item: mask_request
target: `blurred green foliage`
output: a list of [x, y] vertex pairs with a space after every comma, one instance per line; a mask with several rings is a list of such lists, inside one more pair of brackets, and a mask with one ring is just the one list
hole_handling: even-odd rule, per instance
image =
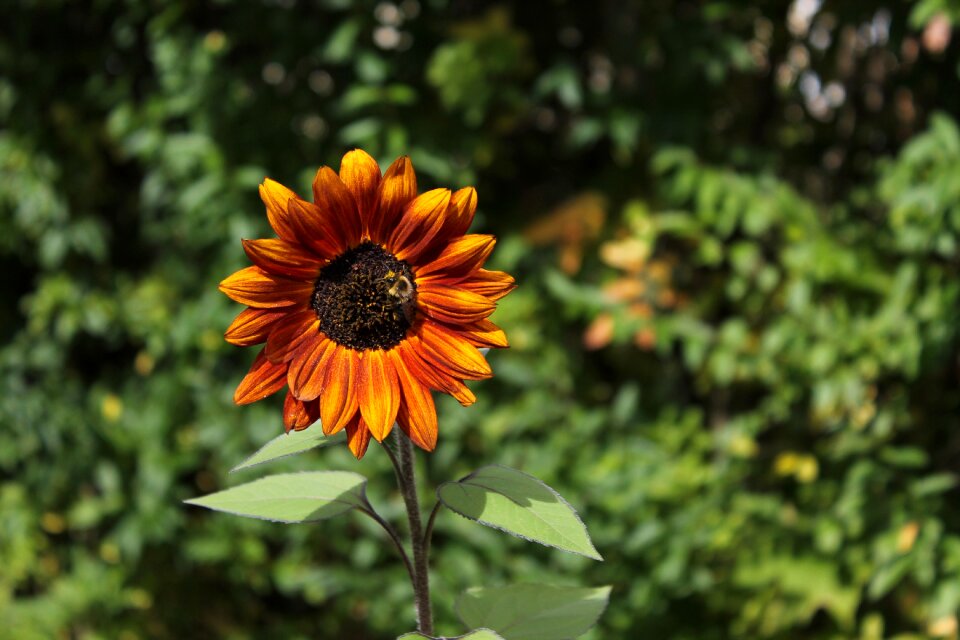
[[[432, 485], [496, 461], [536, 474], [579, 507], [605, 563], [595, 563], [523, 543], [443, 513], [435, 541], [434, 588], [441, 633], [460, 633], [452, 608], [456, 594], [469, 587], [522, 582], [613, 586], [609, 610], [589, 638], [956, 638], [960, 595], [958, 324], [960, 311], [960, 148], [955, 1], [860, 3], [686, 1], [487, 3], [476, 0], [186, 2], [19, 0], [0, 9], [0, 293], [0, 429], [0, 636], [15, 638], [391, 638], [414, 627], [409, 583], [380, 530], [356, 516], [288, 528], [187, 509], [180, 500], [240, 482], [225, 472], [282, 429], [277, 399], [238, 409], [230, 397], [254, 353], [224, 344], [221, 333], [239, 309], [216, 290], [217, 281], [246, 263], [238, 239], [269, 234], [255, 188], [266, 174], [307, 193], [313, 172], [358, 145], [385, 162], [409, 152], [424, 188], [476, 184], [481, 197], [476, 229], [501, 236], [493, 266], [514, 272], [521, 284], [496, 314], [514, 347], [490, 356], [497, 378], [474, 386], [480, 401], [468, 410], [442, 400], [440, 446], [422, 468]], [[278, 469], [345, 469], [368, 475], [372, 497], [394, 520], [402, 514], [388, 460], [375, 449], [359, 464], [340, 446], [273, 465]], [[578, 225], [577, 196], [601, 192], [607, 217], [599, 238]], [[555, 234], [524, 233], [537, 220]]]

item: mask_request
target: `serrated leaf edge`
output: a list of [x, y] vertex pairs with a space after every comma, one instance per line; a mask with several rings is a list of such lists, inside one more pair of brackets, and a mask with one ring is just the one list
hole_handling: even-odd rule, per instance
[[[183, 501], [184, 504], [204, 508], [212, 511], [254, 519], [285, 524], [298, 524], [316, 522], [320, 520], [288, 520], [263, 517], [226, 509], [217, 508], [198, 503], [197, 501], [235, 487], [230, 487], [207, 495], [189, 499]], [[304, 471], [275, 474], [250, 481], [237, 486], [242, 486], [272, 477], [293, 476], [307, 474], [322, 474], [335, 473], [356, 475], [364, 480], [359, 487], [360, 496], [363, 502], [367, 502], [366, 490], [368, 479], [359, 473], [347, 471], [328, 470], [330, 471]], [[332, 499], [328, 502], [346, 504], [351, 508], [345, 510], [359, 509], [359, 505], [340, 500]]]
[[[294, 456], [317, 448], [329, 446], [338, 443], [338, 441], [345, 440], [345, 432], [341, 432], [329, 436], [325, 436], [314, 445], [310, 447], [294, 452], [248, 464], [248, 461], [254, 458], [264, 450], [275, 442], [282, 438], [289, 437], [288, 433], [281, 434], [268, 441], [237, 465], [230, 469], [228, 473], [233, 473], [249, 469], [271, 462]], [[319, 429], [319, 422], [312, 426]]]
[[[443, 483], [437, 487], [436, 492], [437, 499], [446, 507], [458, 515], [466, 519], [503, 532], [518, 538], [562, 551], [602, 562], [603, 558], [594, 545], [585, 524], [574, 507], [568, 502], [554, 489], [536, 477], [519, 470], [499, 464], [492, 464], [482, 466], [460, 479]], [[501, 468], [524, 475], [545, 487], [563, 504], [568, 507], [586, 534], [587, 540], [595, 555], [584, 553], [563, 548], [556, 545], [536, 540], [509, 530], [500, 526], [478, 518], [473, 518], [458, 511], [447, 504], [440, 495], [441, 489], [448, 485], [460, 484], [476, 475], [481, 471], [488, 468]], [[474, 485], [491, 491], [500, 495], [504, 494], [479, 484]], [[519, 504], [508, 496], [503, 496], [517, 504]], [[545, 523], [552, 529], [556, 531], [549, 523]]]

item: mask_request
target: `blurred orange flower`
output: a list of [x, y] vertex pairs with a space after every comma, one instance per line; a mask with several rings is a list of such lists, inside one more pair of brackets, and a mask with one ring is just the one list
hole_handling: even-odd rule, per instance
[[687, 300], [673, 288], [675, 260], [669, 256], [653, 256], [655, 230], [647, 217], [636, 213], [636, 208], [627, 232], [623, 237], [604, 243], [600, 248], [600, 257], [603, 262], [621, 272], [617, 278], [604, 285], [603, 292], [608, 301], [616, 304], [616, 311], [606, 311], [598, 315], [584, 332], [583, 341], [587, 349], [601, 349], [614, 340], [617, 319], [626, 319], [640, 326], [633, 331], [633, 342], [642, 349], [650, 351], [656, 344], [656, 334], [650, 322], [658, 310], [681, 308]]
[[536, 221], [525, 230], [525, 237], [533, 245], [557, 245], [560, 249], [560, 267], [565, 273], [572, 274], [579, 271], [583, 255], [583, 247], [585, 243], [598, 237], [602, 229], [606, 214], [606, 204], [603, 197], [594, 193], [584, 193], [561, 203], [544, 217]]

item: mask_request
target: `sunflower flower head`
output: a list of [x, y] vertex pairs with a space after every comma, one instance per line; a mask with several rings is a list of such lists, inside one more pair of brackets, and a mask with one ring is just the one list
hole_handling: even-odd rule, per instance
[[409, 158], [399, 157], [382, 176], [376, 161], [359, 149], [345, 154], [338, 174], [328, 167], [319, 168], [313, 183], [312, 202], [268, 178], [259, 188], [275, 238], [242, 241], [252, 265], [222, 280], [219, 288], [232, 299], [247, 306], [226, 329], [226, 341], [241, 346], [265, 344], [234, 394], [236, 404], [248, 404], [287, 388], [282, 417], [287, 431], [305, 429], [319, 419], [327, 436], [346, 428], [349, 448], [359, 460], [366, 452], [371, 435], [379, 442], [386, 438], [395, 423], [420, 447], [431, 452], [436, 446], [438, 430], [432, 391], [448, 392], [466, 407], [476, 400], [464, 381], [489, 378], [492, 371], [478, 348], [508, 346], [503, 332], [489, 320], [498, 300], [515, 288], [514, 279], [506, 273], [482, 268], [496, 243], [493, 236], [467, 233], [477, 206], [477, 192], [471, 187], [458, 190], [436, 189], [418, 195], [415, 172]]

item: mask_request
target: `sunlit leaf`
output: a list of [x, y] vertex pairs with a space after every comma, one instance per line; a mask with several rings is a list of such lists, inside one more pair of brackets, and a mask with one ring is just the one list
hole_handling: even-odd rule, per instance
[[463, 516], [522, 538], [598, 560], [603, 560], [593, 545], [584, 525], [573, 508], [554, 490], [534, 477], [513, 469], [496, 465], [481, 468], [459, 481], [445, 483], [438, 488], [439, 499], [447, 507]]
[[340, 471], [324, 471], [281, 474], [270, 476], [202, 497], [187, 500], [186, 503], [232, 514], [287, 523], [309, 522], [329, 518], [364, 505], [366, 479], [357, 473]]
[[316, 428], [307, 429], [302, 431], [295, 431], [275, 437], [256, 452], [230, 471], [233, 472], [249, 468], [267, 462], [290, 456], [318, 447], [322, 447], [345, 441], [345, 432], [341, 432], [332, 436], [325, 436], [317, 424]]

